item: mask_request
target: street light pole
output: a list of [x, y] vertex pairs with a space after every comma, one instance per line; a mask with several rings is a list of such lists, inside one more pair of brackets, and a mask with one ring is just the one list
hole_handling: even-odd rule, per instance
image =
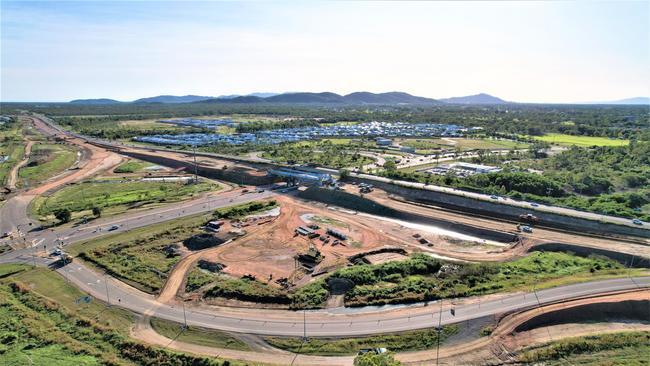
[[105, 272], [105, 284], [107, 299], [107, 303], [110, 308], [110, 301], [108, 285], [108, 276]]
[[306, 321], [306, 310], [303, 310], [303, 341], [306, 341], [307, 339]]
[[443, 303], [443, 299], [441, 297], [440, 301], [439, 318], [438, 328], [437, 326], [438, 334], [437, 338], [436, 357], [436, 365], [440, 364], [439, 363], [439, 356], [440, 342], [441, 328], [442, 308]]

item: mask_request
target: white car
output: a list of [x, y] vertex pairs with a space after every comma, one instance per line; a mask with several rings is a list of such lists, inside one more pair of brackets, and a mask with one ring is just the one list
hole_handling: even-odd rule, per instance
[[643, 222], [641, 220], [637, 219], [633, 219], [632, 222], [634, 224], [639, 225], [643, 225]]

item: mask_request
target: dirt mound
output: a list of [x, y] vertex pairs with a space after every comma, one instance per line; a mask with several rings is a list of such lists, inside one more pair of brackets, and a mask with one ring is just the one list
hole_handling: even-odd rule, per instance
[[224, 243], [223, 239], [209, 233], [201, 233], [184, 240], [183, 243], [185, 247], [191, 250], [195, 251], [217, 246]]

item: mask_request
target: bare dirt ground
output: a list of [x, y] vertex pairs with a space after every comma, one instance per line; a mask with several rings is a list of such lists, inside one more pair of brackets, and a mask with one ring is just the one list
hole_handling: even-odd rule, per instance
[[[211, 261], [226, 264], [224, 272], [235, 277], [240, 277], [246, 274], [251, 274], [260, 279], [277, 278], [291, 278], [296, 270], [295, 255], [306, 253], [311, 245], [322, 253], [325, 259], [321, 264], [327, 264], [335, 266], [346, 261], [345, 257], [388, 245], [400, 245], [400, 242], [386, 237], [365, 222], [356, 221], [337, 211], [329, 210], [323, 206], [311, 205], [287, 196], [278, 196], [277, 200], [281, 206], [280, 217], [254, 233], [252, 232], [230, 245], [224, 246], [208, 254], [203, 258]], [[302, 217], [312, 214], [333, 219], [344, 224], [344, 227], [334, 227], [349, 237], [345, 244], [333, 245], [333, 237], [327, 245], [317, 238], [311, 239], [295, 234], [295, 229], [300, 226], [305, 226], [309, 224]], [[316, 231], [325, 236], [325, 227], [321, 224], [321, 229]]]
[[[523, 348], [541, 344], [565, 338], [594, 334], [613, 333], [623, 331], [650, 331], [650, 323], [644, 322], [570, 323], [537, 328], [527, 331], [514, 333], [514, 329], [520, 324], [537, 316], [559, 309], [564, 309], [597, 303], [611, 303], [629, 300], [647, 300], [650, 296], [650, 290], [619, 293], [591, 298], [580, 299], [541, 307], [509, 315], [501, 320], [490, 336], [481, 338], [464, 344], [451, 347], [440, 347], [440, 364], [457, 365], [501, 364], [512, 360], [512, 355]], [[401, 353], [396, 357], [401, 361], [408, 364], [429, 365], [436, 360], [435, 352], [427, 351]]]
[[[79, 169], [66, 171], [48, 180], [37, 187], [25, 192], [22, 192], [8, 200], [0, 209], [0, 217], [2, 217], [2, 227], [3, 231], [12, 231], [16, 228], [18, 224], [28, 221], [27, 207], [34, 198], [50, 190], [56, 189], [68, 183], [81, 180], [112, 168], [120, 163], [122, 159], [119, 155], [91, 145], [86, 144], [81, 140], [74, 138], [66, 138], [67, 143], [77, 145], [82, 151], [82, 159], [78, 165]], [[50, 127], [37, 118], [32, 118], [32, 122], [35, 128], [47, 136], [55, 138], [61, 138], [58, 131]]]
[[[367, 198], [389, 207], [402, 211], [452, 222], [456, 222], [488, 229], [518, 234], [522, 239], [521, 243], [507, 248], [494, 248], [487, 251], [483, 259], [475, 255], [467, 248], [448, 248], [443, 245], [437, 246], [437, 253], [461, 259], [478, 261], [479, 260], [505, 260], [523, 255], [531, 248], [537, 245], [545, 243], [567, 243], [587, 247], [611, 250], [650, 258], [650, 245], [637, 244], [608, 238], [576, 235], [576, 234], [540, 228], [535, 228], [533, 233], [527, 234], [517, 232], [513, 223], [471, 216], [439, 209], [433, 206], [429, 206], [407, 202], [403, 198], [391, 195], [381, 189], [376, 189], [372, 192], [363, 196]], [[346, 187], [349, 192], [358, 194], [356, 186], [351, 185]]]
[[[86, 143], [82, 140], [74, 138], [65, 138], [68, 143], [77, 145], [84, 151], [85, 163], [81, 163], [79, 169], [71, 172], [67, 172], [52, 179], [44, 184], [25, 193], [25, 194], [34, 196], [42, 194], [52, 189], [57, 188], [67, 183], [84, 179], [100, 172], [108, 170], [121, 163], [124, 159], [119, 155]], [[35, 126], [40, 130], [46, 131], [51, 129], [38, 119], [33, 119]]]

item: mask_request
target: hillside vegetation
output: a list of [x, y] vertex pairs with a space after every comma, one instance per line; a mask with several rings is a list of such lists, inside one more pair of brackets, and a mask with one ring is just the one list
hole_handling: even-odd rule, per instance
[[[133, 365], [146, 366], [172, 365], [179, 366], [203, 366], [242, 365], [242, 363], [185, 354], [147, 345], [128, 338], [128, 330], [133, 321], [128, 313], [119, 309], [107, 308], [101, 303], [76, 303], [75, 300], [85, 294], [66, 284], [63, 280], [44, 269], [30, 270], [26, 268], [16, 274], [4, 276], [0, 281], [0, 357], [2, 364], [7, 366], [40, 365], [67, 366], [72, 365], [89, 366], [100, 365], [129, 366]], [[4, 266], [0, 266], [0, 273], [5, 271]]]

